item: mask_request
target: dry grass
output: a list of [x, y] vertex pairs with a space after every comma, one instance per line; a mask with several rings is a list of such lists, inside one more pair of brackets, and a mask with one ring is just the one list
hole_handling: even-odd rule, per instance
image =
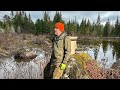
[[[7, 54], [8, 52], [10, 56], [11, 55], [18, 51], [22, 49], [29, 48], [34, 48], [32, 47], [38, 48], [36, 47], [44, 49], [45, 50], [49, 51], [51, 50], [50, 45], [51, 47], [51, 42], [48, 37], [49, 36], [44, 35], [40, 35], [26, 34], [11, 33], [7, 33], [3, 34], [5, 33], [0, 33], [0, 49], [7, 52]], [[5, 55], [0, 55], [0, 56], [4, 56]]]

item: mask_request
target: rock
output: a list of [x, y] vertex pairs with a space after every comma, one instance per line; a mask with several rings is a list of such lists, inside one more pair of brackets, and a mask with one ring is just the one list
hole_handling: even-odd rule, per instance
[[72, 56], [67, 64], [67, 66], [66, 70], [65, 70], [63, 75], [62, 78], [63, 79], [91, 79], [91, 78], [95, 79], [102, 78], [100, 75], [100, 72], [99, 67], [100, 69], [99, 65], [96, 60], [92, 60], [92, 59], [89, 55], [85, 53], [80, 53], [82, 54], [75, 54]]
[[75, 62], [77, 61], [73, 58], [72, 57], [68, 63], [68, 65], [65, 71], [64, 72], [64, 73], [61, 79], [78, 79], [83, 77], [81, 73], [82, 73], [83, 70], [78, 62]]

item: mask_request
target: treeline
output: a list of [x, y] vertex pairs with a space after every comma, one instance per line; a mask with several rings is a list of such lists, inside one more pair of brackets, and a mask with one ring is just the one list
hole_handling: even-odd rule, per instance
[[94, 36], [97, 37], [120, 37], [120, 23], [118, 17], [117, 18], [114, 26], [110, 22], [109, 17], [105, 25], [104, 27], [101, 23], [101, 19], [99, 14], [96, 22], [91, 23], [89, 19], [85, 19], [84, 17], [80, 23], [77, 22], [76, 18], [76, 16], [74, 20], [70, 20], [67, 22], [66, 22], [63, 20], [61, 12], [56, 11], [55, 15], [54, 16], [53, 20], [50, 19], [49, 13], [48, 11], [44, 11], [42, 19], [37, 19], [34, 24], [29, 13], [28, 17], [25, 11], [11, 11], [10, 15], [5, 15], [3, 16], [3, 20], [0, 21], [0, 31], [3, 32], [11, 32], [22, 33], [26, 33], [43, 34], [53, 34], [54, 30], [54, 24], [59, 21], [63, 22], [65, 25], [65, 29], [68, 33], [78, 35]]

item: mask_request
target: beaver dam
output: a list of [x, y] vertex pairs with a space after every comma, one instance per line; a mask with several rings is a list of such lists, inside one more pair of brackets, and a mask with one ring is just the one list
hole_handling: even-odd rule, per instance
[[29, 34], [10, 34], [12, 33], [6, 34], [2, 34], [1, 32], [0, 39], [0, 79], [43, 79], [44, 73], [44, 69], [46, 65], [49, 61], [51, 56], [51, 44], [49, 40], [48, 40], [46, 36], [42, 35], [43, 36], [37, 36]]
[[[51, 41], [49, 38], [49, 36], [43, 35], [22, 34], [18, 34], [14, 33], [14, 34], [9, 33], [7, 34], [0, 34], [0, 79], [44, 79], [44, 69], [49, 62], [51, 57]], [[117, 41], [111, 42], [113, 41], [104, 41], [100, 40], [98, 41], [88, 41], [84, 42], [82, 41], [78, 41], [78, 49], [76, 50], [76, 54], [73, 54], [71, 57], [66, 70], [65, 69], [63, 76], [60, 78], [63, 79], [113, 79], [120, 78], [120, 72], [119, 68], [120, 64], [119, 57], [120, 59], [120, 43]]]
[[33, 51], [34, 52], [35, 52], [37, 56], [35, 56], [37, 57], [31, 60], [22, 61], [18, 61], [14, 59], [14, 56], [13, 56], [9, 58], [4, 58], [0, 59], [0, 78], [3, 79], [42, 79], [44, 74], [44, 71], [43, 73], [46, 64], [49, 62], [50, 56], [51, 55], [45, 55], [45, 52], [43, 50], [34, 48]]

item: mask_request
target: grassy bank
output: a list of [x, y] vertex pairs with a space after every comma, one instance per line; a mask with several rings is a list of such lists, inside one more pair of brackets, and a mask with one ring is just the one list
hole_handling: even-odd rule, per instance
[[13, 55], [15, 53], [23, 49], [32, 48], [40, 48], [44, 50], [49, 52], [51, 49], [50, 50], [51, 42], [48, 36], [46, 35], [39, 35], [27, 34], [21, 33], [23, 34], [13, 33], [0, 33], [0, 57], [5, 56]]

